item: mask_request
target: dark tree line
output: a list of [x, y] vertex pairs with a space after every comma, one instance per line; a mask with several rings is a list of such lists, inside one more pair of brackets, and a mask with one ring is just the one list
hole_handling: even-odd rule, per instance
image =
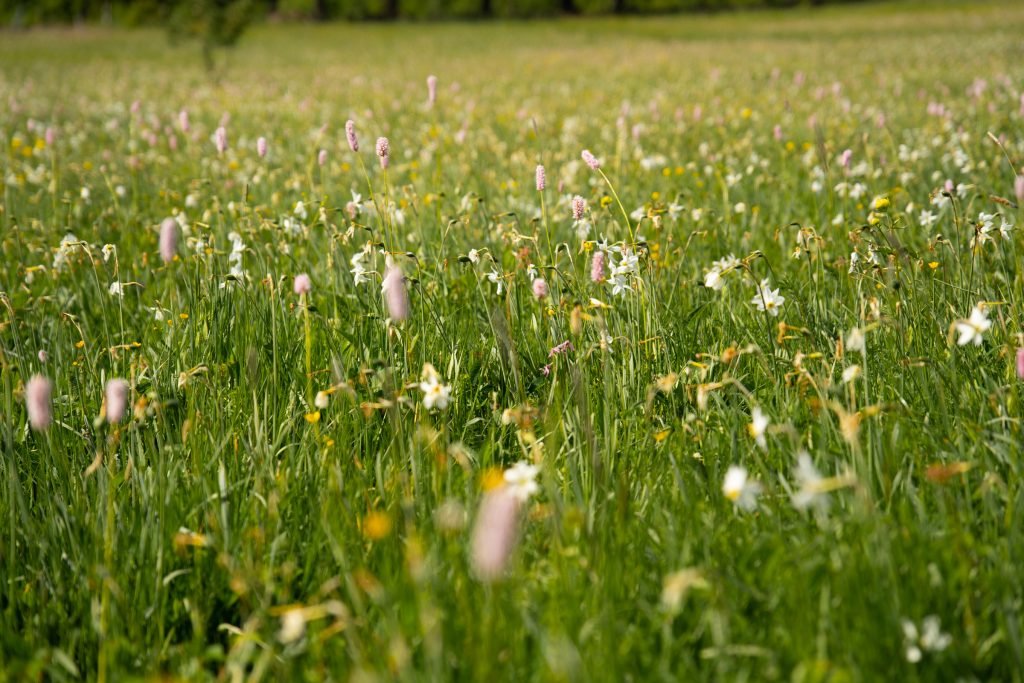
[[659, 13], [690, 11], [712, 11], [751, 7], [775, 7], [842, 2], [851, 0], [0, 0], [0, 20], [5, 26], [16, 28], [49, 23], [73, 23], [90, 22], [128, 25], [159, 24], [181, 25], [187, 31], [196, 24], [211, 22], [224, 34], [215, 37], [219, 44], [230, 43], [247, 23], [271, 17], [320, 20], [387, 20], [392, 19], [421, 20], [453, 18], [526, 17], [566, 14]]

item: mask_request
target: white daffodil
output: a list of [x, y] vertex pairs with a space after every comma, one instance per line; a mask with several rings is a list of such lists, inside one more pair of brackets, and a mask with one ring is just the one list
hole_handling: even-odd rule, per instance
[[539, 468], [524, 461], [520, 461], [510, 468], [504, 471], [503, 478], [510, 494], [521, 502], [525, 502], [540, 489], [536, 479], [539, 472]]
[[428, 363], [423, 366], [422, 378], [419, 388], [424, 393], [423, 402], [425, 407], [429, 410], [437, 409], [442, 410], [446, 409], [450, 401], [451, 393], [451, 385], [446, 385], [441, 383], [439, 375], [435, 369], [431, 364]]
[[785, 298], [779, 294], [779, 289], [771, 290], [767, 279], [761, 281], [759, 286], [757, 295], [751, 300], [751, 305], [756, 305], [759, 310], [768, 312], [772, 317], [777, 317], [780, 307], [785, 303]]
[[767, 446], [765, 436], [765, 432], [771, 420], [763, 412], [758, 405], [752, 409], [751, 415], [752, 421], [748, 426], [748, 432], [760, 448], [765, 449]]
[[757, 505], [757, 498], [761, 491], [761, 483], [749, 479], [747, 471], [744, 467], [733, 465], [728, 468], [723, 483], [723, 494], [739, 508], [748, 511], [755, 509]]
[[976, 346], [981, 345], [983, 333], [990, 329], [992, 324], [985, 313], [980, 306], [975, 306], [969, 318], [965, 320], [957, 321], [956, 326], [959, 337], [957, 341], [958, 345], [963, 346], [973, 342]]

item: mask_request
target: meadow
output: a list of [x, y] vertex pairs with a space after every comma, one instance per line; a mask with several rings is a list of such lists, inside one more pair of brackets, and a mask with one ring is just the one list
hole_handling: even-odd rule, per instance
[[0, 183], [0, 680], [733, 681], [1021, 680], [1024, 670], [1024, 490], [1022, 476], [1024, 141], [1024, 5], [986, 3], [873, 5], [730, 15], [486, 23], [257, 25], [207, 74], [197, 45], [169, 43], [164, 32], [87, 27], [0, 34]]

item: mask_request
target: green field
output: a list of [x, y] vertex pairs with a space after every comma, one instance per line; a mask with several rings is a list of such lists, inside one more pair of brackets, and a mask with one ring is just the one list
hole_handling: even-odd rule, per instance
[[[1022, 465], [1024, 174], [1024, 6], [1018, 3], [873, 5], [713, 16], [447, 24], [255, 25], [209, 74], [196, 44], [171, 44], [163, 32], [81, 28], [0, 34], [0, 579], [0, 680], [421, 681], [810, 681], [1019, 680], [1024, 676], [1024, 493]], [[390, 140], [387, 170], [374, 150], [379, 136]], [[354, 121], [359, 152], [346, 141], [345, 121]], [[427, 76], [437, 75], [436, 102], [428, 102]]]

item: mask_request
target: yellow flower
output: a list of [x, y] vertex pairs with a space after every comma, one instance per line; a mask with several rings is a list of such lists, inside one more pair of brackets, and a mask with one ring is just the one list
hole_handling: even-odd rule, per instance
[[363, 525], [362, 529], [364, 536], [371, 540], [379, 540], [385, 538], [390, 534], [392, 527], [392, 523], [390, 518], [386, 513], [377, 511], [370, 511], [363, 520]]
[[600, 205], [602, 208], [606, 208], [611, 205], [613, 200], [609, 195], [603, 195], [600, 200]]

